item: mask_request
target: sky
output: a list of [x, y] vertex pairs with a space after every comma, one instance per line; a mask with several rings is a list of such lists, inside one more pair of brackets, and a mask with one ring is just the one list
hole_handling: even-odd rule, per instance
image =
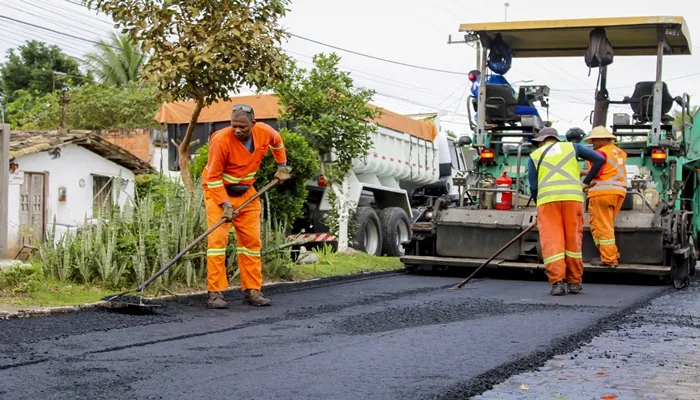
[[[464, 37], [458, 30], [460, 23], [550, 19], [638, 16], [684, 16], [688, 24], [695, 55], [664, 57], [663, 75], [673, 97], [685, 93], [691, 94], [691, 103], [700, 104], [700, 3], [692, 0], [590, 0], [586, 1], [542, 0], [509, 0], [507, 9], [501, 0], [295, 0], [282, 24], [295, 35], [282, 47], [304, 67], [310, 67], [313, 54], [335, 52], [342, 57], [340, 67], [350, 72], [357, 86], [373, 89], [377, 92], [372, 103], [402, 114], [439, 112], [441, 130], [450, 130], [460, 135], [469, 133], [466, 103], [470, 83], [465, 74], [476, 67], [476, 51], [465, 44], [447, 44], [449, 34], [456, 41]], [[112, 29], [109, 18], [80, 6], [78, 0], [0, 0], [0, 15], [78, 37], [74, 38], [0, 18], [0, 62], [5, 60], [6, 51], [32, 39], [58, 45], [69, 55], [80, 58], [93, 49], [93, 42], [108, 37]], [[511, 83], [527, 80], [550, 87], [550, 119], [561, 134], [574, 125], [588, 131], [592, 128], [587, 118], [592, 110], [597, 71], [589, 73], [582, 56], [577, 58], [514, 59], [511, 70], [505, 75]], [[608, 85], [612, 100], [631, 96], [636, 82], [655, 79], [656, 57], [617, 57], [608, 70]], [[422, 67], [408, 67], [334, 49], [299, 37], [376, 57]], [[611, 112], [632, 113], [628, 106], [611, 106]]]

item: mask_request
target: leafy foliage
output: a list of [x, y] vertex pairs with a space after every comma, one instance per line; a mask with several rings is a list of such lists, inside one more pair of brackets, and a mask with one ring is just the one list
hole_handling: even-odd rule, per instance
[[[315, 176], [318, 170], [317, 155], [303, 137], [286, 129], [281, 129], [280, 134], [283, 139], [287, 155], [288, 163], [292, 168], [292, 179], [279, 186], [268, 194], [270, 203], [270, 219], [287, 228], [300, 216], [308, 194], [306, 187], [306, 182]], [[271, 153], [268, 153], [263, 161], [256, 177], [256, 188], [260, 189], [272, 180], [277, 170], [277, 165]], [[195, 179], [200, 177], [208, 159], [208, 144], [199, 148], [190, 167], [192, 175]]]
[[12, 129], [19, 130], [31, 130], [54, 129], [58, 127], [60, 119], [60, 113], [59, 96], [57, 92], [41, 95], [37, 92], [32, 93], [26, 90], [19, 90], [15, 92], [16, 99], [7, 105], [7, 117]]
[[[10, 49], [7, 53], [7, 61], [0, 66], [0, 84], [7, 103], [15, 101], [20, 95], [19, 91], [23, 90], [39, 96], [66, 88], [76, 86], [91, 81], [91, 77], [81, 73], [78, 67], [78, 62], [63, 53], [59, 47], [54, 45], [49, 46], [44, 43], [32, 40], [16, 49]], [[65, 74], [66, 75], [54, 75], [54, 71]]]
[[[155, 89], [151, 87], [142, 87], [134, 83], [131, 83], [117, 87], [93, 83], [83, 86], [69, 92], [71, 99], [66, 108], [65, 127], [73, 129], [122, 129], [155, 127], [157, 124], [153, 117], [157, 111], [159, 105]], [[51, 93], [41, 95], [22, 90], [17, 92], [17, 99], [8, 105], [8, 118], [13, 129], [23, 130], [44, 129], [57, 129], [60, 119], [59, 93]]]
[[[672, 115], [674, 119], [672, 124], [676, 131], [680, 131], [683, 129], [682, 122], [682, 111], [679, 109], [674, 109]], [[692, 123], [692, 119], [697, 113], [700, 107], [697, 105], [691, 106], [690, 115], [686, 115], [686, 122]]]
[[133, 82], [118, 87], [96, 84], [92, 84], [84, 86], [71, 92], [71, 99], [66, 109], [66, 126], [75, 129], [114, 129], [147, 128], [157, 126], [154, 116], [158, 110], [159, 104], [155, 89], [151, 86], [142, 87]]
[[281, 118], [296, 123], [295, 131], [305, 137], [320, 154], [332, 153], [337, 159], [334, 170], [336, 181], [343, 179], [352, 167], [353, 160], [364, 157], [366, 153], [371, 147], [370, 133], [376, 131], [376, 125], [365, 122], [379, 117], [380, 110], [367, 105], [375, 93], [371, 90], [359, 90], [354, 87], [350, 73], [342, 71], [338, 68], [340, 57], [333, 53], [329, 55], [318, 54], [313, 57], [314, 68], [309, 72], [292, 64], [289, 78], [277, 86], [275, 90], [283, 107]]
[[113, 33], [109, 42], [102, 40], [96, 46], [98, 52], [90, 53], [85, 56], [88, 65], [102, 83], [115, 86], [125, 85], [132, 82], [138, 82], [140, 77], [141, 68], [146, 60], [146, 56], [140, 52], [139, 48], [133, 44], [127, 36]]
[[202, 107], [241, 90], [245, 86], [263, 89], [270, 87], [283, 79], [288, 58], [282, 51], [280, 44], [287, 34], [278, 21], [286, 15], [288, 0], [251, 1], [247, 0], [192, 0], [185, 2], [177, 2], [170, 0], [158, 0], [138, 2], [123, 0], [83, 0], [86, 5], [108, 14], [122, 29], [132, 42], [138, 43], [142, 51], [150, 56], [144, 67], [143, 76], [154, 84], [171, 101], [195, 99], [196, 104], [188, 129], [179, 148], [179, 157], [183, 183], [191, 192], [193, 188], [188, 169], [188, 151], [197, 119]]
[[321, 156], [331, 154], [335, 160], [333, 163], [322, 165], [322, 170], [328, 178], [333, 194], [328, 197], [334, 211], [325, 215], [325, 223], [329, 226], [335, 227], [334, 231], [339, 237], [339, 249], [345, 250], [348, 236], [341, 226], [340, 221], [349, 221], [350, 210], [354, 208], [347, 199], [347, 194], [343, 188], [347, 188], [347, 183], [342, 184], [351, 169], [354, 160], [364, 157], [372, 145], [370, 134], [376, 130], [377, 126], [369, 122], [380, 116], [381, 110], [366, 105], [375, 93], [371, 90], [357, 90], [349, 73], [342, 71], [338, 68], [340, 57], [333, 53], [329, 55], [316, 54], [313, 59], [314, 66], [310, 72], [299, 68], [294, 63], [291, 67], [290, 78], [276, 87], [276, 92], [283, 107], [281, 118], [296, 123], [295, 130], [309, 141], [313, 147]]

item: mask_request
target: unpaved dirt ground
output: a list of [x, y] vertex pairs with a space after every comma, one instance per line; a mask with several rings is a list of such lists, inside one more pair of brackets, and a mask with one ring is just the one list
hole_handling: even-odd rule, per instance
[[551, 298], [547, 282], [495, 280], [486, 279], [474, 281], [461, 290], [447, 290], [461, 278], [395, 274], [387, 274], [376, 278], [318, 285], [310, 284], [280, 288], [265, 293], [273, 300], [273, 307], [257, 308], [241, 305], [239, 294], [229, 294], [230, 310], [208, 310], [201, 307], [205, 298], [187, 299], [191, 304], [168, 304], [158, 315], [124, 315], [109, 311], [94, 310], [43, 317], [0, 321], [0, 399], [204, 399], [227, 398], [264, 399], [343, 399], [468, 398], [492, 389], [494, 384], [539, 367], [558, 354], [569, 353], [605, 330], [628, 322], [628, 316], [657, 296], [670, 292], [667, 286], [646, 286], [585, 284], [585, 294]]

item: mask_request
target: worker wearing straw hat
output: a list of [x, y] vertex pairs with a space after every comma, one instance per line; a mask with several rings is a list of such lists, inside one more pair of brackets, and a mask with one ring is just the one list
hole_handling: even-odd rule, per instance
[[591, 233], [601, 257], [592, 260], [591, 265], [614, 267], [618, 266], [620, 257], [615, 240], [614, 221], [620, 210], [627, 194], [626, 171], [625, 167], [627, 154], [614, 144], [616, 137], [604, 126], [595, 126], [592, 131], [590, 136], [585, 139], [587, 143], [592, 143], [595, 150], [606, 157], [606, 163], [602, 170], [591, 182], [595, 184], [587, 193], [589, 203], [588, 207]]

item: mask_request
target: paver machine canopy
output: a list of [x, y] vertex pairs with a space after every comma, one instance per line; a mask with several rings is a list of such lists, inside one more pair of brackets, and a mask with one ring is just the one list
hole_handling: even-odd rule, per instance
[[[627, 199], [616, 221], [616, 236], [622, 264], [614, 270], [586, 265], [588, 271], [624, 271], [659, 275], [671, 279], [678, 288], [684, 286], [695, 270], [699, 199], [700, 143], [694, 132], [698, 117], [690, 114], [689, 95], [674, 96], [662, 78], [663, 62], [668, 55], [689, 55], [692, 48], [687, 25], [682, 17], [628, 17], [463, 24], [460, 28], [466, 40], [477, 44], [480, 69], [470, 72], [470, 81], [480, 83], [481, 77], [487, 77], [467, 106], [477, 114], [471, 122], [473, 135], [460, 138], [459, 143], [476, 149], [475, 170], [454, 184], [462, 186], [462, 196], [457, 204], [439, 200], [413, 227], [414, 235], [403, 261], [409, 268], [466, 267], [478, 265], [532, 223], [537, 213], [534, 202], [528, 201], [527, 168], [521, 157], [530, 152], [530, 139], [548, 121], [542, 121], [537, 113], [517, 115], [516, 108], [539, 101], [548, 109], [549, 88], [545, 86], [521, 87], [517, 95], [492, 76], [499, 74], [491, 65], [507, 70], [521, 58], [578, 57], [598, 75], [591, 119], [593, 126], [609, 126], [618, 139], [618, 144], [627, 154]], [[611, 99], [607, 89], [607, 71], [618, 57], [656, 56], [656, 73], [640, 61], [638, 71], [647, 71], [648, 79], [637, 83], [630, 95], [620, 99]], [[501, 260], [494, 266], [534, 269], [543, 269], [537, 231], [533, 232], [499, 256]], [[583, 258], [586, 263], [598, 256], [585, 215]], [[611, 125], [607, 123], [610, 104], [629, 106], [631, 114], [615, 114]], [[681, 108], [681, 122], [675, 127], [669, 114], [674, 106]], [[571, 134], [562, 140], [580, 140], [580, 134]]]

